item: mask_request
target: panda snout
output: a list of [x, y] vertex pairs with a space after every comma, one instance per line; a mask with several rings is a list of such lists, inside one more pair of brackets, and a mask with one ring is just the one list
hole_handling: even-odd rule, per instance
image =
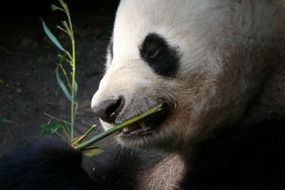
[[124, 106], [125, 102], [125, 100], [123, 96], [119, 96], [118, 98], [108, 99], [98, 103], [94, 105], [92, 105], [92, 109], [99, 118], [104, 121], [110, 123], [114, 123], [114, 122]]

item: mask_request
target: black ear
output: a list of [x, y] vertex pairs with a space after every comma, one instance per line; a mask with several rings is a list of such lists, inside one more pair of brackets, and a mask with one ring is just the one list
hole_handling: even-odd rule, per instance
[[150, 67], [154, 70], [154, 72], [158, 74], [168, 78], [173, 77], [175, 76], [178, 70], [179, 66], [179, 57], [176, 48], [170, 46], [164, 38], [159, 35], [155, 33], [149, 33], [145, 38], [143, 42], [140, 47], [140, 54], [143, 60], [148, 63]]

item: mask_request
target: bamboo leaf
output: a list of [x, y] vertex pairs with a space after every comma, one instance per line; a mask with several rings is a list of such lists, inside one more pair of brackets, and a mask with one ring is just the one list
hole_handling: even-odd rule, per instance
[[54, 4], [52, 4], [51, 7], [52, 11], [58, 11], [56, 10], [63, 11], [64, 13], [64, 9], [61, 8]]
[[55, 36], [50, 30], [45, 23], [43, 19], [42, 21], [42, 26], [44, 31], [47, 36], [56, 47], [62, 51], [66, 52], [66, 51], [60, 43], [59, 41]]
[[8, 125], [13, 123], [13, 122], [4, 118], [0, 117], [0, 127], [4, 127]]
[[67, 30], [66, 30], [60, 26], [57, 26], [57, 28], [66, 34], [69, 35]]
[[63, 119], [59, 118], [47, 113], [45, 113], [43, 114], [53, 120], [55, 120], [62, 123], [66, 125], [70, 125], [70, 122]]
[[72, 86], [71, 85], [70, 79], [68, 77], [67, 73], [65, 69], [61, 63], [59, 63], [59, 68], [60, 66], [61, 71], [63, 74], [66, 80], [67, 86], [68, 84], [68, 86], [70, 90]]
[[47, 124], [41, 126], [42, 130], [41, 135], [51, 135], [57, 133], [58, 131], [59, 130], [65, 127], [66, 126], [62, 123], [58, 121], [54, 120], [50, 120]]
[[71, 34], [70, 26], [68, 25], [66, 21], [63, 21], [61, 22], [68, 35], [71, 36], [70, 34]]
[[59, 0], [61, 6], [62, 6], [66, 13], [69, 13], [69, 10], [67, 5], [63, 0]]
[[60, 76], [58, 66], [56, 69], [56, 78], [59, 85], [67, 99], [72, 102], [72, 97], [64, 82], [63, 81]]
[[85, 156], [90, 157], [92, 157], [100, 154], [104, 151], [103, 150], [97, 147], [89, 147], [91, 148], [86, 148], [83, 152]]

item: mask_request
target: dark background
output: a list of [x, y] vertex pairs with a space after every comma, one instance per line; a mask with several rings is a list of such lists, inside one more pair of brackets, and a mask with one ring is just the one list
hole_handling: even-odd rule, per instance
[[[63, 45], [69, 47], [64, 35], [56, 30], [55, 26], [59, 24], [64, 18], [60, 13], [51, 11], [50, 7], [52, 3], [57, 3], [57, 0], [46, 0], [30, 1], [10, 1], [2, 2], [0, 8], [0, 96], [0, 118], [4, 118], [12, 121], [12, 123], [0, 125], [0, 156], [16, 147], [36, 139], [41, 138], [40, 134], [41, 130], [40, 126], [48, 122], [49, 118], [43, 114], [47, 113], [63, 119], [68, 119], [70, 110], [68, 102], [59, 88], [55, 78], [55, 71], [58, 51], [50, 42], [45, 35], [42, 29], [40, 18], [44, 19], [52, 31], [56, 34]], [[118, 1], [114, 0], [97, 1], [85, 0], [65, 0], [71, 11], [77, 46], [77, 79], [79, 86], [79, 94], [78, 92], [79, 105], [78, 116], [76, 122], [76, 133], [81, 133], [92, 124], [98, 122], [90, 107], [90, 102], [92, 97], [98, 86], [99, 81], [103, 74], [105, 55], [105, 51], [111, 32]]]

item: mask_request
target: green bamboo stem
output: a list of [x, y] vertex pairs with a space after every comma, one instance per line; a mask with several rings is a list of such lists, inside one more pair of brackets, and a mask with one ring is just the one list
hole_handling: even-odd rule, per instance
[[71, 119], [70, 132], [70, 140], [72, 144], [74, 137], [74, 129], [76, 117], [77, 105], [76, 106], [77, 103], [75, 99], [76, 97], [76, 49], [75, 44], [74, 35], [70, 13], [67, 5], [61, 0], [60, 1], [60, 3], [63, 8], [65, 13], [66, 13], [67, 19], [68, 24], [64, 24], [65, 28], [68, 33], [70, 38], [72, 50], [71, 55], [71, 57], [68, 52], [67, 55], [69, 55], [71, 63], [72, 70], [71, 89], [71, 111], [70, 115]]
[[120, 130], [121, 130], [129, 125], [138, 121], [152, 114], [161, 110], [161, 105], [159, 105], [136, 117], [130, 119], [121, 124], [103, 132], [84, 142], [78, 145], [74, 146], [74, 149], [79, 150], [80, 150], [84, 149], [92, 144], [93, 144], [103, 139], [104, 138], [113, 134]]
[[72, 143], [74, 146], [79, 144], [88, 137], [89, 134], [94, 131], [97, 127], [96, 125], [92, 125], [83, 135], [78, 138], [75, 138], [73, 143]]

